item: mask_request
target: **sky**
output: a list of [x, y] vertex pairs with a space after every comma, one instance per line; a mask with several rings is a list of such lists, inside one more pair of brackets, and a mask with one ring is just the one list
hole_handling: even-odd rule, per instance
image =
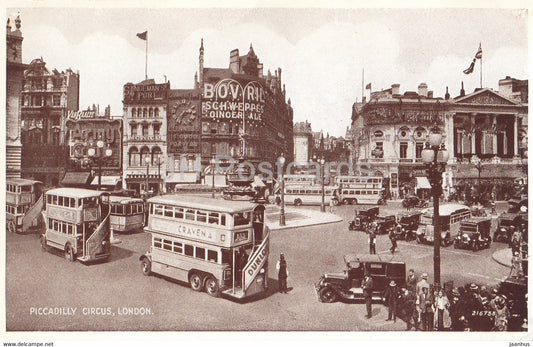
[[372, 91], [390, 88], [391, 84], [400, 83], [400, 92], [415, 91], [423, 81], [436, 96], [444, 97], [447, 85], [452, 96], [458, 96], [463, 81], [467, 94], [480, 86], [480, 66], [477, 62], [473, 73], [467, 76], [463, 72], [470, 64], [481, 42], [483, 53], [483, 86], [498, 90], [498, 80], [509, 76], [520, 79], [528, 79], [528, 32], [529, 12], [519, 7], [503, 9], [431, 8], [427, 9], [330, 8], [336, 1], [322, 2], [320, 8], [291, 8], [192, 8], [192, 3], [165, 3], [167, 7], [150, 8], [151, 4], [135, 1], [136, 8], [113, 8], [103, 2], [95, 1], [76, 4], [78, 8], [68, 7], [67, 2], [42, 0], [37, 3], [43, 7], [6, 7], [6, 16], [15, 16], [20, 13], [23, 37], [23, 63], [42, 56], [49, 70], [65, 71], [68, 67], [80, 73], [80, 108], [84, 109], [93, 104], [99, 104], [101, 111], [109, 103], [112, 115], [122, 115], [122, 92], [124, 84], [142, 82], [145, 74], [145, 42], [136, 37], [136, 33], [148, 30], [148, 77], [162, 83], [168, 78], [172, 89], [192, 88], [198, 65], [200, 41], [204, 39], [205, 67], [228, 68], [230, 51], [237, 48], [242, 56], [247, 53], [251, 43], [264, 68], [264, 73], [282, 68], [282, 80], [294, 111], [294, 122], [309, 120], [314, 131], [322, 130], [336, 136], [344, 136], [350, 123], [352, 104], [362, 99], [364, 70], [364, 84], [372, 83]]

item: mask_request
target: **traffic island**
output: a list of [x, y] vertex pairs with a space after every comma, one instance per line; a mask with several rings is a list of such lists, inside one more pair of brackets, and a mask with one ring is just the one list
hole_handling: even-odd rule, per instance
[[270, 230], [282, 230], [294, 228], [334, 223], [343, 221], [343, 218], [333, 213], [329, 213], [303, 208], [289, 208], [285, 207], [285, 225], [281, 227], [279, 222], [280, 216], [280, 212], [279, 208], [271, 207], [265, 211], [265, 221]]
[[512, 265], [512, 260], [513, 256], [511, 248], [505, 248], [492, 253], [492, 258], [498, 263], [502, 265], [510, 268]]

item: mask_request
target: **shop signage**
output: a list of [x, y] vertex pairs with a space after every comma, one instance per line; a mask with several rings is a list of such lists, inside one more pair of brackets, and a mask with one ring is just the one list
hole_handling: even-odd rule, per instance
[[402, 124], [425, 125], [444, 125], [444, 120], [443, 115], [435, 112], [407, 111], [402, 111], [391, 108], [380, 107], [369, 111], [366, 117], [366, 125], [387, 124]]
[[138, 85], [128, 84], [124, 86], [124, 101], [133, 103], [138, 102], [157, 101], [161, 101], [167, 98], [167, 91], [169, 86], [168, 82], [164, 84], [158, 84]]
[[211, 83], [204, 83], [202, 106], [202, 114], [204, 119], [219, 120], [241, 120], [245, 117], [248, 123], [252, 123], [261, 122], [264, 111], [265, 98], [263, 86], [257, 81], [250, 81], [243, 86], [239, 81], [232, 79], [224, 79], [219, 81], [215, 84]]
[[94, 111], [87, 110], [85, 111], [74, 111], [70, 110], [67, 112], [67, 116], [66, 118], [70, 120], [91, 119], [97, 118], [104, 117], [104, 115], [99, 115]]

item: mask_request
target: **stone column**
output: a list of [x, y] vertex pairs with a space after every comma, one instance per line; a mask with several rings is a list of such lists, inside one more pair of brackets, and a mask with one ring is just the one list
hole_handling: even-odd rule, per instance
[[472, 156], [476, 155], [476, 157], [478, 153], [476, 151], [476, 142], [475, 123], [475, 115], [471, 115], [470, 118], [472, 132], [471, 141], [471, 152]]
[[513, 147], [514, 151], [513, 153], [513, 157], [517, 158], [518, 156], [518, 114], [515, 114], [513, 115], [514, 119], [514, 126], [513, 130], [514, 134], [513, 135]]
[[[492, 139], [493, 151], [493, 155], [496, 156], [497, 156], [497, 134], [496, 132], [492, 134], [493, 141]], [[492, 125], [493, 129], [497, 129], [497, 117], [496, 115], [492, 115]]]

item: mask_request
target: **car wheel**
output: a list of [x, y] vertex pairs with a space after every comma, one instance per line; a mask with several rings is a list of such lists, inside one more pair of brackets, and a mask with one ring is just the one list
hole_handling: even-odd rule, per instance
[[220, 290], [218, 282], [212, 275], [209, 275], [206, 279], [205, 284], [206, 292], [210, 295], [214, 297], [219, 297], [220, 295]]
[[454, 248], [456, 249], [460, 248], [459, 247], [458, 243], [454, 242]]
[[73, 250], [70, 244], [67, 244], [65, 248], [65, 258], [70, 262], [74, 262], [75, 259]]
[[203, 281], [202, 277], [198, 274], [196, 273], [192, 273], [189, 277], [189, 282], [192, 290], [197, 291], [201, 291], [203, 287]]
[[151, 262], [149, 259], [145, 258], [144, 257], [141, 263], [141, 268], [143, 275], [148, 276], [151, 274]]
[[294, 201], [294, 205], [297, 206], [301, 206], [302, 204], [302, 203], [301, 199], [295, 199]]
[[343, 200], [342, 198], [342, 204], [347, 205], [349, 205], [350, 201], [348, 199], [344, 198]]
[[337, 300], [337, 296], [336, 292], [332, 289], [328, 287], [327, 287], [320, 289], [319, 295], [320, 301], [326, 303], [331, 303]]
[[8, 232], [15, 233], [16, 231], [16, 226], [14, 221], [12, 220], [11, 220], [7, 222], [7, 229], [10, 231]]
[[478, 243], [474, 243], [472, 246], [473, 251], [476, 252], [479, 250], [479, 245]]

